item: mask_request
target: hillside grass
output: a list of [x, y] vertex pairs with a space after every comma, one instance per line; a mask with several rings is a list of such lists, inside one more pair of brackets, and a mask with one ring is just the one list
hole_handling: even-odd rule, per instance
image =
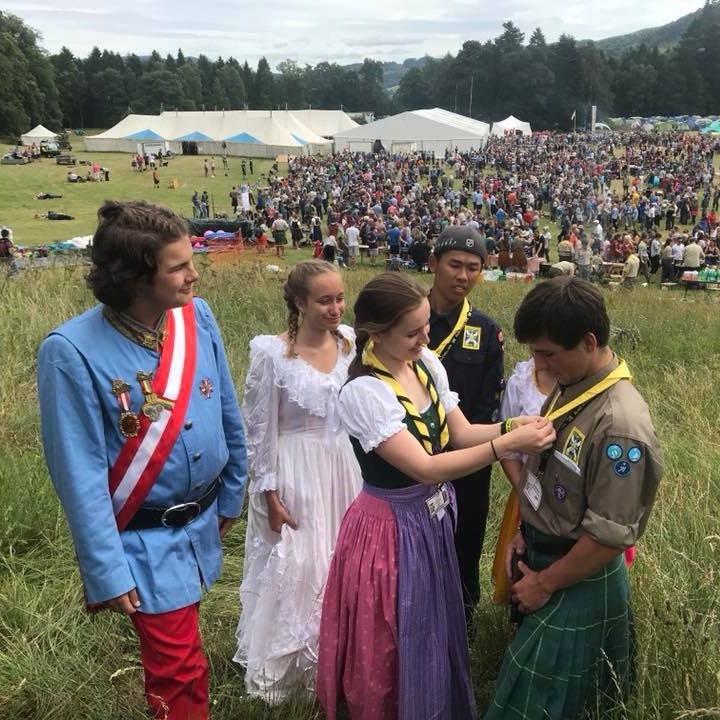
[[[26, 165], [0, 165], [0, 225], [12, 226], [16, 245], [34, 246], [66, 240], [76, 236], [92, 235], [97, 225], [97, 210], [106, 199], [125, 200], [142, 198], [167, 206], [186, 217], [192, 217], [192, 193], [207, 190], [215, 213], [231, 213], [229, 191], [243, 181], [241, 170], [241, 158], [229, 157], [229, 176], [224, 175], [221, 157], [215, 156], [216, 169], [214, 178], [204, 176], [203, 159], [210, 156], [178, 156], [169, 160], [168, 167], [158, 169], [160, 181], [159, 190], [154, 188], [151, 171], [137, 172], [131, 168], [131, 155], [126, 153], [90, 153], [83, 150], [82, 138], [71, 135], [72, 153], [80, 161], [95, 162], [110, 169], [110, 182], [69, 183], [66, 174], [71, 170], [84, 177], [90, 167], [83, 165], [69, 166], [57, 165], [54, 158], [43, 158]], [[254, 187], [256, 180], [265, 178], [273, 161], [253, 159], [255, 174], [246, 178]], [[51, 210], [73, 216], [73, 220], [51, 221], [34, 215]], [[34, 195], [39, 192], [61, 194], [61, 199], [37, 200]], [[0, 147], [0, 154], [12, 149], [12, 145]], [[172, 184], [175, 179], [178, 185], [176, 190]]]
[[[0, 683], [0, 717], [16, 720], [128, 720], [145, 718], [141, 671], [133, 632], [125, 618], [107, 613], [88, 617], [82, 609], [81, 584], [65, 522], [45, 470], [38, 437], [38, 411], [34, 376], [36, 351], [45, 334], [63, 320], [93, 304], [79, 268], [24, 272], [16, 280], [0, 285], [0, 363], [6, 374], [0, 389]], [[717, 431], [720, 403], [716, 390], [720, 339], [717, 328], [718, 304], [701, 292], [682, 302], [681, 293], [651, 288], [607, 292], [609, 309], [618, 338], [614, 349], [629, 362], [637, 383], [649, 403], [664, 450], [666, 469], [658, 500], [631, 574], [639, 643], [638, 678], [632, 699], [616, 716], [633, 720], [665, 720], [718, 717], [720, 702], [720, 598], [716, 589], [720, 578], [718, 508], [720, 501], [720, 448]], [[298, 698], [273, 709], [245, 698], [241, 671], [233, 662], [243, 551], [244, 522], [240, 522], [225, 541], [225, 571], [202, 605], [202, 629], [210, 662], [215, 720], [260, 719], [314, 720], [322, 715], [310, 699]], [[198, 292], [209, 301], [223, 331], [236, 387], [241, 395], [248, 362], [248, 341], [255, 335], [284, 329], [280, 276], [265, 273], [260, 264], [241, 263], [204, 267]], [[494, 469], [491, 514], [482, 566], [484, 595], [478, 610], [477, 633], [471, 644], [473, 678], [480, 714], [486, 708], [510, 632], [503, 610], [491, 604], [488, 573], [497, 527], [507, 491], [507, 481]], [[470, 298], [508, 329], [506, 371], [526, 355], [510, 335], [514, 310], [528, 288], [526, 284], [482, 282]], [[349, 307], [371, 272], [367, 267], [344, 272]], [[292, 253], [290, 262], [308, 254]]]
[[[713, 294], [666, 291], [653, 287], [606, 291], [616, 337], [615, 350], [626, 359], [651, 409], [664, 450], [666, 470], [656, 506], [630, 575], [639, 640], [638, 681], [628, 707], [618, 709], [615, 717], [630, 720], [672, 720], [720, 717], [720, 601], [717, 590], [720, 573], [720, 446], [717, 429], [720, 411], [717, 387], [720, 335], [717, 331], [720, 307]], [[66, 525], [41, 457], [34, 362], [40, 342], [50, 329], [94, 303], [84, 284], [82, 267], [25, 270], [12, 280], [0, 271], [0, 362], [5, 378], [0, 385], [0, 718], [11, 720], [130, 720], [146, 718], [135, 636], [125, 618], [105, 613], [89, 617], [83, 612], [80, 579]], [[189, 215], [191, 190], [208, 188], [221, 212], [230, 187], [239, 181], [239, 159], [230, 158], [231, 177], [225, 178], [217, 158], [216, 178], [205, 181], [201, 157], [177, 158], [161, 174], [161, 190], [154, 191], [150, 174], [131, 171], [129, 155], [75, 153], [78, 158], [94, 159], [111, 169], [111, 183], [73, 185], [64, 181], [68, 168], [47, 160], [27, 166], [0, 166], [0, 223], [13, 226], [18, 244], [35, 245], [94, 232], [97, 208], [104, 199], [149, 198]], [[224, 264], [199, 256], [199, 293], [210, 302], [222, 330], [239, 396], [248, 364], [248, 342], [255, 335], [284, 329], [281, 276], [264, 272], [265, 263], [278, 263], [271, 251], [261, 260], [251, 250]], [[314, 720], [322, 715], [310, 699], [298, 698], [273, 709], [245, 698], [241, 671], [233, 662], [245, 523], [241, 521], [227, 538], [224, 573], [202, 606], [202, 629], [210, 662], [214, 720]], [[508, 482], [494, 469], [490, 521], [482, 564], [484, 592], [471, 649], [474, 684], [480, 715], [487, 705], [510, 632], [503, 610], [491, 604], [488, 572]], [[507, 328], [506, 376], [527, 354], [511, 337], [513, 315], [528, 285], [486, 281], [473, 290], [471, 300]], [[348, 301], [346, 321], [352, 323], [352, 301], [373, 272], [366, 266], [344, 271]], [[49, 209], [76, 215], [75, 222], [34, 220], [33, 213]], [[62, 201], [36, 201], [33, 192], [63, 192]], [[310, 255], [308, 250], [289, 251], [286, 266]], [[256, 172], [268, 172], [268, 161], [255, 161]], [[179, 191], [166, 187], [174, 176], [181, 182]]]

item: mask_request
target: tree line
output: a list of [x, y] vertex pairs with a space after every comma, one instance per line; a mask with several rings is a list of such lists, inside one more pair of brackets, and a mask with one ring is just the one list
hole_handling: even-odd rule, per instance
[[602, 116], [705, 114], [720, 113], [720, 0], [707, 0], [705, 7], [691, 23], [675, 47], [667, 51], [641, 45], [616, 56], [604, 54], [593, 42], [579, 42], [566, 34], [549, 44], [538, 27], [525, 43], [525, 34], [510, 21], [503, 24], [503, 33], [488, 42], [466, 41], [456, 55], [423, 59], [422, 65], [409, 69], [392, 93], [383, 87], [383, 63], [367, 58], [356, 70], [329, 62], [303, 66], [290, 59], [280, 62], [274, 73], [264, 56], [254, 68], [233, 58], [186, 58], [181, 50], [164, 58], [154, 51], [146, 58], [94, 48], [86, 58], [77, 58], [66, 47], [56, 54], [46, 54], [39, 45], [39, 35], [16, 16], [0, 12], [0, 108], [0, 134], [14, 137], [40, 122], [51, 128], [103, 128], [112, 126], [129, 113], [154, 114], [166, 110], [309, 108], [372, 112], [379, 116], [410, 109], [439, 107], [490, 122], [514, 114], [538, 128], [569, 130], [574, 110], [581, 125], [588, 106], [597, 105]]

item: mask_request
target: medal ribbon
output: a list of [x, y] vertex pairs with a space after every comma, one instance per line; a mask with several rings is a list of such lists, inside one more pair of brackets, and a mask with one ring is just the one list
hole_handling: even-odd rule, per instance
[[464, 298], [462, 307], [459, 313], [456, 323], [447, 337], [443, 339], [433, 351], [441, 360], [444, 357], [453, 342], [460, 332], [467, 321], [471, 311], [471, 307], [466, 297]]
[[[414, 404], [405, 394], [402, 387], [375, 354], [373, 341], [369, 340], [366, 345], [362, 357], [363, 364], [372, 368], [375, 376], [389, 385], [413, 422], [425, 451], [430, 455], [434, 454], [433, 444], [426, 424]], [[445, 410], [440, 402], [438, 393], [430, 373], [426, 371], [425, 366], [420, 362], [412, 362], [411, 366], [417, 377], [426, 389], [438, 416], [440, 427], [440, 451], [449, 443], [449, 432]]]
[[162, 350], [157, 370], [152, 381], [152, 390], [158, 396], [174, 402], [172, 409], [164, 407], [157, 421], [153, 422], [142, 413], [139, 418], [139, 431], [137, 436], [128, 438], [123, 445], [109, 473], [109, 488], [118, 527], [122, 531], [145, 500], [175, 444], [184, 420], [192, 389], [192, 383], [195, 371], [197, 346], [194, 304], [190, 302], [182, 308], [177, 308], [168, 313], [167, 337]]

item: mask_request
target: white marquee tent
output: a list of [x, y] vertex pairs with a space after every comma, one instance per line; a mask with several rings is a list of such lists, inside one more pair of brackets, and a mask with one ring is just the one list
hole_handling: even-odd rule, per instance
[[42, 140], [56, 140], [59, 135], [45, 128], [41, 123], [34, 128], [21, 136], [21, 141], [23, 145], [31, 145], [34, 143], [38, 146]]
[[367, 124], [339, 132], [334, 136], [336, 149], [340, 151], [346, 149], [353, 151], [370, 151], [374, 142], [379, 139], [387, 151], [394, 152], [434, 151], [443, 155], [446, 149], [465, 151], [482, 147], [486, 143], [490, 127], [487, 123], [437, 108], [420, 110], [408, 111]]
[[326, 138], [332, 138], [339, 132], [353, 128], [359, 124], [343, 111], [339, 110], [320, 110], [306, 109], [304, 110], [296, 110], [290, 111], [295, 118], [318, 134]]
[[183, 143], [196, 143], [197, 153], [206, 155], [227, 153], [228, 155], [273, 158], [281, 154], [302, 155], [329, 154], [332, 149], [332, 142], [322, 135], [338, 127], [356, 124], [341, 111], [308, 110], [304, 111], [222, 111], [167, 111], [157, 115], [129, 115], [112, 128], [98, 135], [84, 137], [85, 149], [89, 151], [139, 152], [144, 144], [162, 145], [166, 149], [178, 154], [183, 153]]
[[509, 117], [501, 121], [493, 123], [491, 133], [493, 136], [516, 135], [531, 135], [532, 133], [530, 124], [528, 122], [522, 121], [511, 115]]

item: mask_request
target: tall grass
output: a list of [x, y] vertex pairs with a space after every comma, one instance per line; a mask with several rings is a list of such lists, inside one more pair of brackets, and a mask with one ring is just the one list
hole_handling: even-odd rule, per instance
[[[720, 614], [717, 588], [720, 577], [720, 448], [717, 431], [720, 409], [717, 386], [720, 339], [717, 322], [720, 305], [700, 292], [683, 301], [680, 293], [642, 288], [607, 293], [617, 352], [626, 358], [649, 405], [664, 449], [666, 470], [656, 505], [631, 574], [639, 647], [637, 684], [631, 700], [616, 716], [635, 720], [720, 717]], [[55, 325], [92, 304], [79, 268], [24, 272], [15, 281], [0, 282], [0, 366], [5, 372], [0, 388], [0, 717], [15, 720], [129, 720], [145, 717], [136, 641], [126, 619], [109, 613], [87, 616], [82, 609], [80, 582], [66, 525], [44, 468], [38, 437], [38, 414], [34, 374], [36, 351], [44, 335]], [[234, 651], [245, 526], [241, 521], [225, 541], [225, 572], [202, 604], [202, 629], [211, 666], [214, 719], [227, 720], [271, 718], [311, 720], [322, 716], [311, 699], [299, 697], [273, 709], [245, 698], [241, 671], [230, 660]], [[248, 342], [255, 334], [281, 331], [285, 318], [280, 278], [249, 262], [217, 266], [208, 261], [202, 266], [199, 292], [210, 302], [223, 332], [236, 385], [240, 394], [248, 361]], [[495, 470], [486, 551], [482, 560], [484, 596], [478, 609], [477, 632], [471, 644], [473, 678], [480, 714], [486, 708], [510, 632], [502, 610], [491, 604], [488, 568], [508, 483]], [[527, 285], [487, 282], [474, 289], [471, 300], [506, 327], [507, 347], [506, 371], [525, 356], [525, 350], [511, 338], [512, 317]], [[371, 273], [366, 267], [345, 272], [350, 321], [352, 300]]]

